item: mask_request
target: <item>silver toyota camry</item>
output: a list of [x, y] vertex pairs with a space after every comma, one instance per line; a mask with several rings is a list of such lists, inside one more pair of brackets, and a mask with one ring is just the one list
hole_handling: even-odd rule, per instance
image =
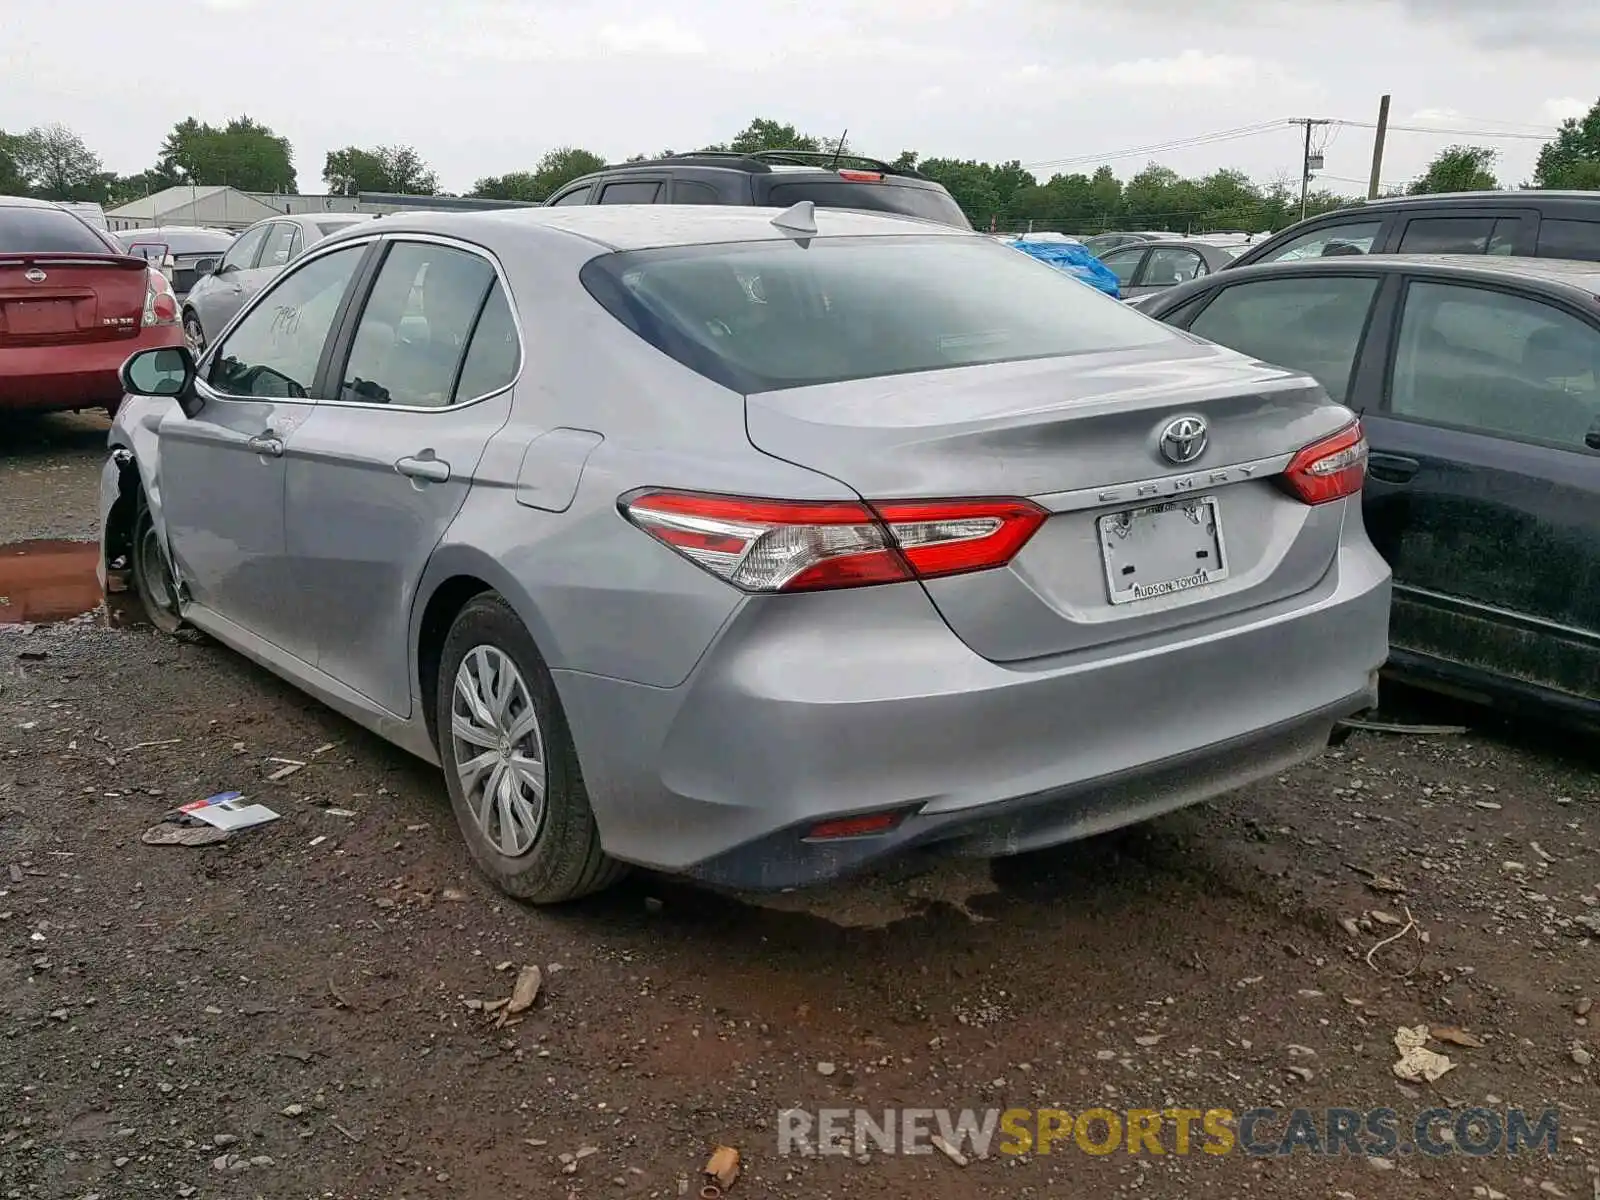
[[336, 233], [282, 272], [195, 358], [178, 347], [133, 356], [102, 482], [104, 571], [127, 575], [157, 626], [200, 629], [400, 746], [440, 765], [471, 856], [509, 894], [548, 903], [597, 890], [634, 863], [735, 887], [777, 889], [834, 878], [911, 847], [982, 856], [1018, 853], [1089, 835], [1211, 797], [1321, 752], [1337, 720], [1372, 705], [1385, 651], [1390, 577], [1360, 523], [1366, 447], [1359, 421], [1308, 378], [1176, 332], [985, 236], [890, 216], [793, 208], [602, 206], [400, 216]]

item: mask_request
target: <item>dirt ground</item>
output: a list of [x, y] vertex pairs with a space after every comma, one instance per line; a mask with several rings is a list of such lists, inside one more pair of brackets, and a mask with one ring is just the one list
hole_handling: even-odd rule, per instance
[[[554, 911], [508, 904], [473, 874], [436, 774], [214, 644], [182, 644], [93, 612], [69, 621], [0, 625], [0, 1197], [699, 1197], [701, 1165], [719, 1143], [741, 1149], [745, 1169], [730, 1198], [1059, 1196], [1386, 1198], [1433, 1196], [1593, 1198], [1597, 1044], [1586, 999], [1600, 992], [1600, 877], [1594, 810], [1600, 800], [1594, 743], [1407, 696], [1385, 700], [1399, 716], [1470, 724], [1466, 734], [1355, 734], [1344, 747], [1276, 780], [1133, 831], [1019, 859], [922, 865], [846, 886], [775, 897], [730, 896], [640, 874], [607, 895]], [[1560, 1151], [1509, 1156], [1176, 1154], [1088, 1154], [1067, 1139], [1047, 1155], [779, 1156], [779, 1111], [792, 1108], [1251, 1109], [1395, 1108], [1403, 1128], [1424, 1108], [1559, 1109]], [[92, 537], [104, 421], [73, 416], [0, 427], [0, 541]], [[139, 836], [172, 807], [228, 788], [249, 793], [284, 818], [204, 848], [143, 845]], [[1432, 1085], [1395, 1077], [1397, 1028], [1464, 1029], [1471, 1045], [1430, 1041], [1454, 1066]], [[482, 1012], [532, 963], [545, 981], [534, 1008], [500, 1028]], [[0, 595], [19, 577], [0, 550]], [[308, 764], [276, 783], [279, 758]]]

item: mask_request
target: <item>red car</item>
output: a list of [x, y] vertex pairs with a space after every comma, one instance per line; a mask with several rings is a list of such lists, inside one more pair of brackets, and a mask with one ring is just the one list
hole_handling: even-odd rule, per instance
[[114, 414], [123, 394], [118, 372], [125, 359], [141, 349], [183, 345], [178, 302], [166, 277], [140, 257], [130, 255], [72, 213], [47, 201], [0, 196], [0, 411], [40, 412], [101, 407]]

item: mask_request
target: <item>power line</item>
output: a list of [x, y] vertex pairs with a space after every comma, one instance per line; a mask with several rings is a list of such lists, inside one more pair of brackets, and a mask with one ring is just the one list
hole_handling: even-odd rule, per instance
[[[1551, 141], [1557, 136], [1555, 129], [1545, 133], [1496, 131], [1490, 130], [1401, 125], [1390, 123], [1388, 130], [1441, 136], [1458, 136], [1497, 139]], [[1365, 129], [1375, 129], [1376, 125], [1371, 122], [1338, 120], [1331, 123], [1341, 126]]]
[[1118, 151], [1078, 155], [1023, 164], [1025, 169], [1062, 167], [1094, 162], [1105, 162], [1205, 145], [1257, 136], [1282, 129], [1286, 122], [1278, 120], [1246, 126], [1200, 134], [1190, 137], [1133, 147]]

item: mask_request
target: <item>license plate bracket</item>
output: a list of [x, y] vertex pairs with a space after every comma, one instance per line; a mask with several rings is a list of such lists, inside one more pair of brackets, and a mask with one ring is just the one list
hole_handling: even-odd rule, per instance
[[72, 332], [76, 327], [74, 303], [70, 300], [52, 300], [12, 301], [5, 303], [3, 317], [5, 332], [18, 336]]
[[1100, 516], [1097, 526], [1110, 603], [1118, 606], [1202, 588], [1226, 579], [1229, 573], [1218, 501], [1214, 496], [1181, 499]]

